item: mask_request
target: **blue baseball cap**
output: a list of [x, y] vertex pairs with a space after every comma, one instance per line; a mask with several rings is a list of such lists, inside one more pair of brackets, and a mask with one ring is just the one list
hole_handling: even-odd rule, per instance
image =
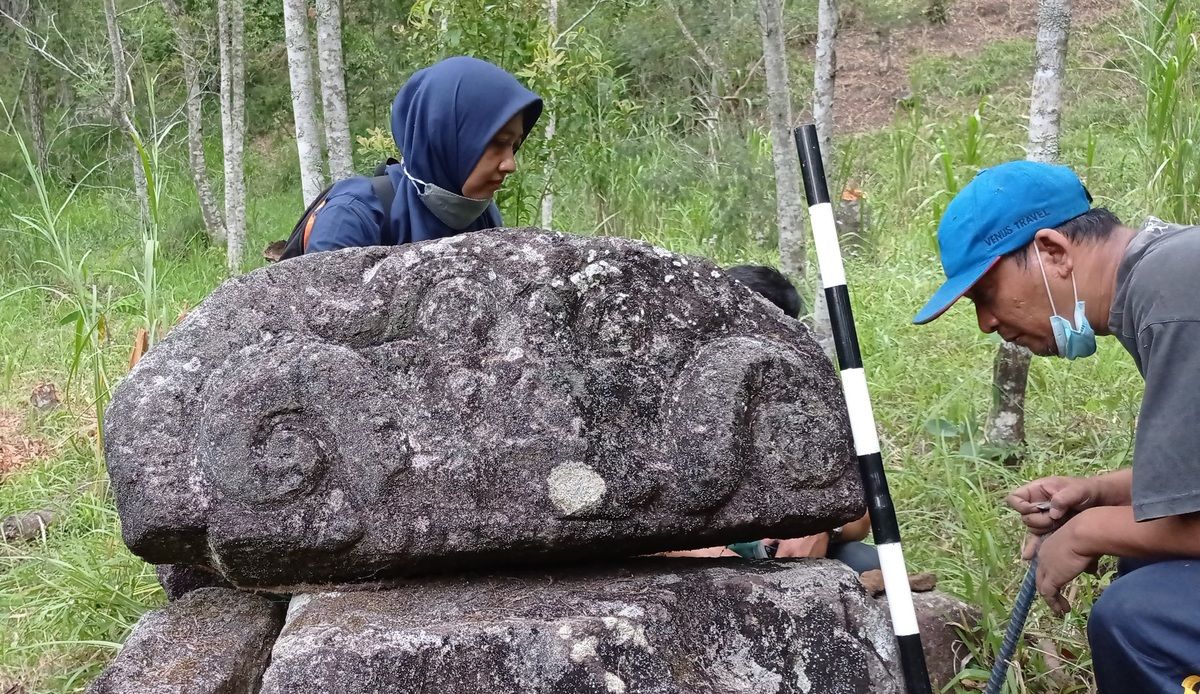
[[1030, 243], [1040, 229], [1053, 228], [1089, 211], [1092, 198], [1076, 174], [1067, 167], [1023, 160], [1004, 163], [979, 172], [951, 201], [941, 219], [937, 234], [940, 259], [947, 279], [912, 321], [916, 324], [924, 324], [936, 319], [960, 298], [993, 267], [1001, 257]]

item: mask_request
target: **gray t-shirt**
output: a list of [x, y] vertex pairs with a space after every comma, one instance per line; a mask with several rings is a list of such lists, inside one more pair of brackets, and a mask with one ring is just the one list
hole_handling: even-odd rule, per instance
[[1119, 266], [1109, 324], [1111, 331], [1134, 358], [1145, 381], [1145, 392], [1137, 427], [1134, 455], [1132, 496], [1135, 519], [1139, 521], [1200, 511], [1200, 227], [1181, 227], [1151, 217], [1130, 243]]

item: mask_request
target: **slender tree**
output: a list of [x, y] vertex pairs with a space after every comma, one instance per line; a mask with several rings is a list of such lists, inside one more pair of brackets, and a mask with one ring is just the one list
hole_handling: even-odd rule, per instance
[[[814, 84], [812, 110], [827, 174], [833, 174], [834, 149], [832, 141], [835, 87], [837, 67], [836, 54], [836, 43], [839, 27], [839, 14], [836, 0], [818, 0], [818, 31], [815, 51]], [[825, 295], [822, 287], [818, 281], [813, 302], [813, 328], [815, 335], [823, 350], [832, 361], [835, 357], [835, 348]]]
[[828, 173], [832, 173], [833, 150], [832, 145], [834, 100], [837, 66], [836, 55], [836, 42], [839, 29], [839, 14], [836, 0], [818, 0], [818, 29], [815, 52], [813, 108], [813, 116], [821, 146], [825, 167]]
[[[25, 65], [23, 84], [25, 113], [33, 141], [37, 167], [44, 175], [48, 170], [48, 145], [45, 129], [45, 97], [42, 81], [42, 60], [38, 52], [24, 45]], [[39, 22], [39, 12], [34, 9], [32, 0], [19, 0], [11, 3], [9, 10], [17, 27], [31, 27], [36, 32]]]
[[241, 0], [218, 0], [218, 23], [220, 46], [221, 84], [221, 113], [225, 182], [225, 216], [227, 236], [227, 266], [232, 275], [241, 271], [246, 235], [244, 156], [245, 122], [244, 15]]
[[325, 186], [325, 178], [322, 167], [320, 133], [312, 82], [312, 67], [307, 22], [307, 3], [303, 0], [283, 0], [283, 10], [286, 47], [287, 51], [296, 141], [297, 145], [304, 206], [310, 204]]
[[339, 0], [316, 0], [316, 26], [317, 48], [327, 149], [330, 175], [333, 179], [338, 180], [353, 176], [354, 172], [345, 82], [342, 43], [342, 14]]
[[[557, 122], [556, 113], [551, 109], [545, 130], [545, 139], [550, 152], [546, 166], [546, 186], [541, 202], [541, 227], [547, 229], [553, 228], [554, 190], [553, 180], [556, 163], [556, 159], [553, 148]], [[547, 17], [550, 30], [549, 34], [550, 50], [552, 54], [558, 51], [558, 0], [547, 0]]]
[[123, 42], [114, 0], [104, 0], [103, 6], [108, 40], [112, 58], [113, 76], [113, 89], [110, 107], [112, 118], [128, 137], [128, 150], [130, 154], [136, 193], [142, 222], [145, 224], [150, 222], [150, 210], [148, 186], [140, 154], [132, 136], [136, 134], [136, 128], [132, 116], [131, 84], [129, 79], [128, 62]]
[[225, 243], [226, 237], [224, 220], [209, 180], [207, 163], [205, 159], [202, 111], [203, 107], [203, 88], [198, 57], [203, 50], [194, 27], [194, 19], [187, 14], [177, 0], [161, 0], [164, 11], [171, 24], [176, 40], [176, 46], [181, 58], [186, 95], [185, 111], [186, 117], [188, 158], [203, 220], [207, 234], [213, 243]]
[[704, 109], [703, 123], [709, 142], [710, 163], [715, 173], [719, 157], [719, 143], [721, 112], [721, 107], [728, 75], [728, 70], [717, 51], [706, 49], [697, 39], [684, 20], [675, 0], [665, 0], [667, 5], [681, 33], [694, 50], [699, 60], [708, 69], [708, 90], [699, 97]]
[[[1071, 0], [1039, 0], [1036, 68], [1032, 85], [1029, 130], [1028, 159], [1042, 162], [1057, 162], [1059, 155], [1059, 142], [1061, 129], [1062, 89], [1066, 68], [1066, 59], [1071, 11]], [[989, 441], [1011, 451], [1005, 462], [1018, 465], [1022, 457], [1018, 454], [1025, 442], [1025, 396], [1031, 355], [1025, 348], [1004, 342], [998, 349], [994, 363], [993, 386], [994, 395], [985, 433]]]
[[787, 59], [785, 49], [781, 0], [756, 0], [762, 38], [768, 95], [768, 107], [776, 188], [776, 205], [781, 269], [799, 284], [804, 281], [806, 266], [804, 217], [799, 164], [792, 135], [793, 121]]

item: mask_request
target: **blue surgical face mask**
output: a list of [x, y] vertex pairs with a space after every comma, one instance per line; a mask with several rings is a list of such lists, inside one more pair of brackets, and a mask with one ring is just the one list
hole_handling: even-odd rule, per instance
[[1079, 300], [1074, 276], [1072, 271], [1072, 282], [1075, 299], [1075, 328], [1068, 319], [1059, 315], [1055, 307], [1042, 261], [1040, 251], [1035, 250], [1053, 313], [1050, 319], [1058, 356], [1071, 360], [1081, 357], [1091, 356], [1096, 350], [1095, 333], [1086, 318], [1084, 308], [1085, 302]]

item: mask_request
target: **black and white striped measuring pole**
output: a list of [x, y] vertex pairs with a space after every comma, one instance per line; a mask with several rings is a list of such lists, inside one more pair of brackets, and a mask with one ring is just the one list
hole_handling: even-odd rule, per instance
[[893, 628], [896, 636], [908, 694], [929, 694], [931, 689], [900, 541], [899, 527], [884, 471], [877, 432], [848, 292], [841, 253], [816, 128], [812, 123], [794, 129], [818, 261], [829, 313], [858, 463], [863, 480], [874, 540], [878, 551]]

